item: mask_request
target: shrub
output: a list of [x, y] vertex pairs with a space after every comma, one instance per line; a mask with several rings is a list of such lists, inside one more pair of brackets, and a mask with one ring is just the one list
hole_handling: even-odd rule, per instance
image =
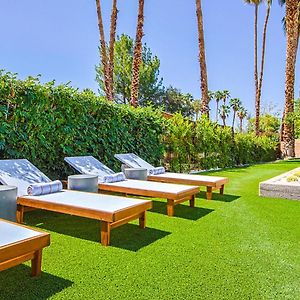
[[17, 80], [13, 74], [3, 72], [0, 77], [0, 116], [1, 120], [0, 135], [0, 158], [26, 158], [30, 160], [48, 175], [54, 178], [66, 176], [70, 171], [63, 160], [65, 156], [92, 155], [100, 159], [107, 165], [115, 170], [119, 170], [121, 165], [112, 157], [117, 152], [134, 152], [154, 164], [158, 164], [163, 155], [162, 133], [163, 129], [163, 119], [160, 112], [147, 108], [134, 109], [130, 107], [109, 103], [105, 99], [98, 97], [92, 92], [88, 90], [81, 92], [67, 85], [55, 86], [54, 81], [42, 85], [38, 78], [30, 77], [23, 81]]
[[70, 169], [64, 162], [64, 156], [92, 155], [98, 158], [110, 167], [116, 171], [120, 169], [120, 165], [113, 157], [114, 153], [125, 152], [133, 152], [142, 157], [154, 165], [159, 165], [165, 151], [170, 170], [177, 171], [188, 171], [194, 168], [199, 169], [221, 168], [250, 163], [275, 160], [277, 143], [266, 137], [256, 137], [251, 134], [236, 134], [234, 138], [230, 127], [223, 127], [205, 118], [193, 122], [179, 114], [168, 120], [163, 119], [161, 112], [150, 107], [134, 109], [127, 105], [121, 105], [110, 103], [89, 90], [79, 91], [66, 84], [56, 86], [54, 81], [42, 85], [39, 78], [30, 77], [23, 81], [17, 79], [15, 74], [0, 72], [0, 158], [27, 158], [52, 178], [63, 178], [70, 173]]
[[178, 114], [173, 118], [167, 121], [168, 130], [166, 132], [166, 149], [170, 152], [168, 156], [171, 169], [175, 171], [186, 171], [192, 168], [197, 169], [205, 169], [231, 167], [233, 166], [258, 162], [271, 161], [276, 159], [277, 143], [267, 136], [257, 137], [252, 134], [236, 133], [233, 138], [231, 127], [224, 128], [216, 123], [212, 122], [205, 117], [199, 119], [195, 124]]

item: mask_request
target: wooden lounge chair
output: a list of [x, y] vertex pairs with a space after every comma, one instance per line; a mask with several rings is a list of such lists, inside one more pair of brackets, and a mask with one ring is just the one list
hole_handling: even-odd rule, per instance
[[114, 174], [114, 172], [92, 156], [82, 156], [78, 157], [66, 157], [65, 161], [81, 174], [89, 174], [98, 175], [99, 179], [98, 187], [100, 191], [117, 192], [125, 194], [135, 195], [148, 197], [167, 198], [167, 212], [168, 216], [174, 216], [174, 208], [176, 205], [189, 200], [191, 208], [195, 206], [195, 196], [199, 190], [197, 186], [192, 186], [173, 184], [153, 182], [148, 181], [132, 180], [128, 179], [124, 181], [111, 183], [103, 183], [102, 180], [103, 176]]
[[[224, 192], [224, 188], [225, 184], [229, 182], [229, 179], [225, 177], [210, 176], [202, 175], [195, 175], [179, 173], [175, 173], [165, 172], [167, 173], [156, 175], [148, 175], [148, 180], [150, 181], [170, 183], [186, 184], [189, 185], [205, 186], [207, 190], [206, 195], [208, 200], [212, 200], [212, 191], [218, 189], [222, 195]], [[120, 161], [127, 166], [131, 168], [144, 168], [150, 170], [154, 168], [153, 166], [142, 159], [136, 155], [132, 153], [128, 153], [126, 154], [116, 154], [115, 157]]]
[[146, 214], [146, 210], [152, 209], [152, 201], [141, 200], [115, 196], [64, 190], [60, 192], [45, 195], [35, 196], [26, 195], [28, 186], [33, 183], [48, 182], [51, 180], [35, 167], [27, 159], [20, 159], [18, 160], [4, 160], [0, 161], [0, 182], [3, 184], [14, 185], [18, 187], [17, 212], [17, 221], [22, 223], [24, 211], [27, 207], [31, 208], [42, 209], [61, 213], [79, 216], [99, 220], [101, 221], [101, 243], [105, 246], [110, 244], [110, 231], [114, 228], [129, 222], [135, 219], [139, 219], [139, 226], [145, 229]]
[[31, 260], [31, 276], [37, 276], [41, 274], [42, 252], [43, 248], [49, 246], [50, 242], [50, 234], [44, 232], [11, 222], [1, 219], [0, 220], [0, 271], [16, 266], [26, 261]]

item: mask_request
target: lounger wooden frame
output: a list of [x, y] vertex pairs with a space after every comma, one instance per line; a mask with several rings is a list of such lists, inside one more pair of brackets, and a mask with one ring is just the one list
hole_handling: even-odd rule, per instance
[[[32, 237], [22, 240], [0, 247], [0, 271], [16, 266], [26, 261], [31, 260], [31, 276], [38, 276], [41, 274], [42, 252], [43, 248], [50, 245], [50, 234], [43, 232], [39, 230], [30, 228], [26, 226], [17, 224], [19, 225], [16, 225], [39, 233], [37, 236]], [[4, 221], [8, 223], [16, 224], [8, 221]]]
[[182, 202], [189, 201], [191, 207], [195, 207], [195, 196], [199, 191], [198, 187], [191, 187], [179, 193], [164, 192], [153, 190], [139, 188], [127, 187], [109, 184], [101, 183], [98, 186], [100, 193], [101, 191], [112, 192], [116, 192], [121, 193], [127, 195], [132, 195], [148, 197], [160, 198], [167, 199], [167, 216], [174, 216], [174, 207]]
[[[145, 228], [146, 224], [146, 210], [152, 208], [152, 202], [148, 201], [143, 203], [138, 203], [135, 205], [117, 211], [112, 213], [103, 211], [86, 208], [79, 207], [60, 204], [44, 201], [39, 201], [35, 199], [31, 199], [27, 196], [25, 197], [18, 197], [17, 202], [17, 221], [22, 224], [24, 216], [24, 209], [27, 207], [57, 212], [67, 214], [99, 220], [101, 221], [101, 228], [100, 232], [101, 240], [101, 244], [104, 246], [108, 246], [110, 243], [110, 235], [111, 229], [115, 228], [136, 219], [139, 219], [139, 228]], [[84, 198], [84, 192], [83, 195]]]
[[[224, 194], [224, 187], [229, 181], [229, 179], [225, 177], [202, 175], [195, 174], [195, 175], [190, 174], [165, 172], [166, 173], [155, 175], [148, 175], [147, 179], [150, 181], [166, 183], [171, 183], [197, 186], [201, 187], [202, 186], [206, 187], [206, 196], [208, 200], [212, 200], [212, 194], [213, 190], [219, 190], [220, 194]], [[133, 153], [122, 154], [115, 154], [114, 157], [120, 161], [123, 165], [123, 167], [136, 168], [144, 168], [149, 170], [155, 167]]]
[[[209, 180], [200, 180], [179, 178], [175, 178], [171, 176], [167, 177], [168, 173], [165, 173], [166, 176], [162, 177], [158, 175], [148, 175], [147, 179], [150, 181], [168, 183], [182, 184], [191, 185], [196, 185], [200, 187], [202, 186], [206, 187], [206, 196], [207, 200], [211, 200], [212, 198], [212, 194], [213, 190], [219, 190], [221, 195], [225, 194], [224, 193], [224, 187], [229, 181], [229, 179], [225, 177], [218, 177], [218, 179], [214, 180], [213, 179]], [[198, 175], [191, 175], [189, 176], [194, 176], [196, 177]]]

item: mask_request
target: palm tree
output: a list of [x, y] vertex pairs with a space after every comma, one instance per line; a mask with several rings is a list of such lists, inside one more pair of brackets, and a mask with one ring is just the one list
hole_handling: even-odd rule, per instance
[[222, 91], [223, 96], [223, 100], [224, 106], [226, 103], [227, 99], [231, 98], [229, 97], [231, 96], [229, 91], [227, 90], [223, 90], [225, 91]]
[[116, 33], [117, 23], [117, 17], [118, 13], [117, 4], [117, 0], [113, 0], [112, 11], [111, 15], [110, 32], [109, 54], [109, 64], [108, 68], [109, 78], [109, 97], [111, 101], [113, 101], [114, 95], [114, 87], [113, 89], [114, 83], [113, 79], [114, 63], [114, 49]]
[[195, 119], [197, 120], [199, 119], [199, 115], [201, 111], [202, 107], [202, 105], [201, 100], [194, 100], [192, 103], [193, 108], [195, 113]]
[[225, 128], [226, 124], [226, 119], [228, 118], [230, 111], [230, 107], [226, 105], [222, 104], [224, 105], [221, 105], [220, 110], [219, 109], [220, 116], [223, 122], [223, 125]]
[[237, 98], [234, 98], [230, 100], [230, 107], [231, 107], [233, 111], [233, 116], [232, 131], [234, 134], [234, 127], [236, 115], [237, 111], [238, 112], [241, 107], [241, 100]]
[[216, 101], [216, 122], [218, 122], [219, 112], [219, 103], [222, 99], [223, 101], [223, 93], [220, 91], [216, 91], [214, 95], [214, 97]]
[[253, 4], [255, 7], [254, 28], [254, 69], [255, 89], [255, 131], [256, 135], [259, 135], [259, 127], [260, 107], [259, 90], [258, 69], [258, 34], [257, 30], [258, 24], [258, 13], [259, 5], [264, 1], [262, 0], [244, 0], [245, 2], [249, 4]]
[[204, 31], [203, 26], [203, 18], [201, 4], [201, 0], [196, 0], [196, 12], [197, 16], [198, 34], [199, 53], [200, 73], [201, 80], [202, 106], [202, 113], [208, 116], [209, 118], [209, 104], [208, 87], [207, 70], [206, 66], [205, 49]]
[[[299, 14], [298, 29], [297, 47], [297, 49], [298, 49], [300, 34], [300, 12]], [[285, 16], [282, 20], [284, 30], [286, 33], [286, 23]], [[287, 1], [283, 0], [279, 0], [279, 4], [282, 6], [286, 4], [284, 3]], [[300, 11], [300, 7], [299, 5], [299, 9]]]
[[214, 92], [209, 90], [208, 92], [208, 96], [209, 102], [214, 99]]
[[139, 106], [138, 105], [138, 101], [139, 85], [140, 66], [142, 58], [142, 40], [144, 33], [143, 35], [144, 17], [144, 0], [139, 0], [138, 19], [137, 23], [136, 36], [135, 44], [133, 61], [132, 68], [132, 72], [131, 93], [131, 99], [130, 104], [135, 107]]
[[260, 108], [261, 96], [263, 79], [264, 71], [265, 55], [266, 47], [266, 43], [267, 29], [270, 13], [272, 2], [272, 0], [266, 0], [267, 7], [266, 14], [263, 31], [262, 53], [261, 56], [261, 68], [260, 73], [258, 86], [258, 90], [256, 93], [256, 111], [255, 128], [256, 134], [257, 136], [260, 132], [259, 126]]
[[240, 121], [240, 132], [243, 132], [243, 121], [246, 116], [247, 116], [247, 111], [244, 107], [240, 107], [239, 112], [238, 110], [237, 115]]
[[283, 124], [282, 137], [284, 149], [284, 156], [294, 156], [294, 131], [293, 125], [288, 120], [289, 114], [293, 113], [294, 109], [294, 94], [295, 74], [295, 70], [297, 51], [298, 44], [299, 38], [299, 26], [300, 0], [285, 0], [286, 8], [286, 13], [285, 17], [286, 25], [287, 45], [286, 56], [286, 68], [285, 91], [285, 107], [283, 117]]
[[103, 69], [104, 77], [104, 88], [106, 96], [107, 99], [110, 100], [110, 95], [109, 76], [109, 72], [108, 68], [106, 46], [104, 30], [103, 22], [102, 18], [101, 5], [100, 0], [96, 0], [97, 13], [98, 19], [98, 24], [100, 35], [100, 43], [101, 57]]

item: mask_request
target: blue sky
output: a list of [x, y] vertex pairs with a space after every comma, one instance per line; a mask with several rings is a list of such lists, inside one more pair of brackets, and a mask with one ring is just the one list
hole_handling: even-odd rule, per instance
[[[99, 62], [98, 49], [99, 37], [95, 4], [94, 0], [5, 0], [1, 2], [0, 17], [0, 24], [2, 39], [0, 50], [0, 68], [18, 73], [21, 78], [31, 75], [42, 74], [43, 82], [55, 79], [58, 83], [71, 81], [73, 86], [81, 88], [90, 88], [97, 91], [94, 66]], [[254, 8], [246, 4], [241, 0], [229, 1], [211, 0], [207, 1], [203, 0], [203, 7], [209, 87], [211, 91], [227, 89], [231, 91], [232, 96], [240, 98], [249, 111], [254, 111], [253, 64], [253, 20]], [[171, 85], [193, 94], [195, 98], [200, 98], [198, 51], [195, 9], [195, 1], [179, 0], [145, 0], [145, 35], [144, 40], [161, 61], [161, 75], [166, 86]], [[284, 11], [275, 0], [273, 4], [268, 31], [266, 65], [262, 99], [264, 107], [271, 103], [275, 104], [275, 110], [281, 110], [284, 102], [285, 38], [281, 23]], [[123, 33], [135, 36], [137, 9], [138, 0], [119, 0], [118, 34]], [[103, 16], [106, 28], [106, 36], [108, 37], [111, 0], [102, 0]], [[266, 7], [261, 6], [259, 27], [262, 28]], [[299, 75], [296, 81], [296, 96], [300, 92]], [[300, 70], [298, 58], [297, 70]]]

